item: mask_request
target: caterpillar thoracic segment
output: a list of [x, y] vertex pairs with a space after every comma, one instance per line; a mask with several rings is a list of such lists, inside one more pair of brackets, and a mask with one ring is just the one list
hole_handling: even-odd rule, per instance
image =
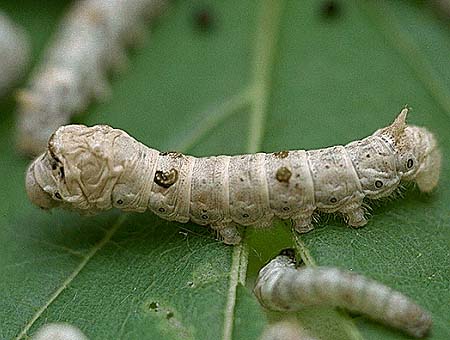
[[24, 71], [29, 59], [29, 43], [28, 38], [24, 31], [8, 18], [4, 13], [0, 12], [0, 96], [4, 95], [14, 82], [18, 80]]
[[281, 311], [297, 311], [308, 306], [321, 306], [340, 307], [355, 312], [360, 313], [385, 324], [402, 330], [415, 337], [422, 337], [426, 335], [432, 326], [431, 316], [406, 296], [380, 283], [376, 282], [358, 274], [332, 267], [309, 267], [297, 268], [293, 254], [293, 250], [289, 250], [276, 257], [260, 270], [254, 290], [255, 294], [262, 305], [269, 309]]
[[82, 125], [70, 125], [59, 128], [48, 141], [48, 151], [36, 159], [28, 169], [26, 183], [28, 194], [32, 202], [43, 208], [63, 207], [91, 213], [114, 207], [128, 211], [142, 212], [149, 209], [162, 218], [185, 223], [190, 220], [201, 225], [208, 225], [219, 232], [227, 244], [236, 244], [241, 240], [235, 225], [263, 227], [270, 226], [274, 217], [292, 220], [297, 231], [306, 232], [312, 229], [312, 215], [316, 209], [329, 213], [336, 212], [343, 214], [349, 226], [358, 227], [366, 225], [365, 212], [362, 205], [364, 196], [373, 199], [387, 196], [397, 189], [401, 180], [416, 181], [421, 191], [427, 192], [435, 187], [439, 178], [440, 155], [435, 138], [424, 128], [406, 125], [407, 109], [403, 109], [393, 124], [360, 141], [318, 150], [285, 151], [267, 154], [263, 153], [235, 156], [222, 156], [198, 158], [175, 152], [161, 153], [138, 142], [123, 131], [106, 126], [87, 127]]
[[126, 65], [125, 46], [135, 43], [142, 34], [145, 19], [154, 15], [160, 11], [166, 0], [77, 0], [61, 24], [58, 33], [44, 55], [44, 60], [35, 72], [29, 84], [29, 88], [19, 93], [18, 126], [18, 146], [24, 152], [36, 155], [44, 151], [48, 139], [52, 132], [62, 125], [69, 123], [72, 115], [85, 109], [92, 99], [102, 99], [109, 94], [108, 75], [109, 70], [120, 70]]

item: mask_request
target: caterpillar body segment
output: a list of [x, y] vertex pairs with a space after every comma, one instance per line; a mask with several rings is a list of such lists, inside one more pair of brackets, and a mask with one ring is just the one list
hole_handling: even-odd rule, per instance
[[261, 228], [270, 226], [274, 217], [292, 220], [297, 231], [306, 232], [313, 228], [311, 221], [314, 210], [342, 214], [350, 226], [359, 227], [367, 223], [362, 201], [365, 197], [374, 199], [387, 196], [397, 189], [401, 180], [416, 181], [421, 191], [429, 191], [438, 183], [440, 156], [434, 136], [424, 128], [405, 125], [407, 109], [404, 109], [393, 124], [360, 141], [345, 145], [310, 151], [300, 150], [232, 156], [217, 156], [198, 158], [175, 152], [159, 152], [140, 143], [123, 131], [103, 125], [90, 127], [79, 125], [62, 126], [53, 134], [48, 143], [48, 150], [36, 159], [30, 166], [27, 173], [27, 191], [32, 202], [43, 208], [62, 207], [89, 213], [93, 213], [114, 207], [128, 211], [144, 212], [147, 208], [162, 218], [183, 223], [190, 220], [201, 225], [207, 225], [218, 231], [228, 244], [236, 244], [241, 239], [235, 225], [253, 226]]
[[254, 289], [254, 293], [262, 305], [268, 309], [280, 311], [298, 311], [309, 306], [320, 306], [339, 307], [354, 312], [364, 314], [370, 318], [395, 328], [402, 330], [412, 336], [420, 338], [425, 336], [431, 328], [432, 324], [431, 316], [408, 297], [382, 284], [355, 273], [332, 267], [297, 267], [294, 259], [287, 255], [279, 255], [260, 270]]

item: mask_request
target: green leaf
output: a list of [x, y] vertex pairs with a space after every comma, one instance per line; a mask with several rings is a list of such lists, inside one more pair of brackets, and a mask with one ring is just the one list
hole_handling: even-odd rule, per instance
[[[257, 339], [266, 324], [291, 316], [263, 311], [250, 292], [259, 267], [283, 248], [295, 245], [301, 252], [302, 257], [319, 265], [330, 265], [350, 269], [382, 282], [412, 297], [432, 313], [434, 324], [431, 339], [450, 339], [450, 188], [449, 170], [450, 148], [450, 37], [448, 24], [439, 21], [425, 2], [359, 1], [337, 2], [339, 11], [326, 14], [320, 1], [234, 1], [174, 2], [152, 33], [147, 35], [144, 47], [131, 52], [129, 70], [112, 78], [113, 94], [109, 101], [91, 106], [88, 114], [78, 116], [76, 121], [87, 124], [108, 124], [125, 130], [149, 146], [164, 150], [178, 149], [199, 156], [203, 155], [318, 148], [362, 138], [389, 123], [404, 104], [412, 106], [410, 123], [427, 127], [437, 134], [444, 156], [442, 179], [438, 189], [429, 196], [412, 189], [401, 199], [375, 206], [369, 224], [363, 229], [348, 229], [339, 218], [322, 220], [314, 231], [295, 240], [286, 225], [279, 223], [269, 230], [246, 230], [243, 245], [231, 247], [218, 242], [210, 230], [191, 224], [169, 223], [150, 214], [124, 214], [114, 212], [88, 217], [58, 210], [50, 214], [31, 206], [24, 191], [24, 173], [27, 163], [14, 149], [14, 110], [11, 98], [1, 103], [0, 146], [1, 191], [0, 212], [0, 339], [27, 338], [46, 322], [65, 321], [78, 327], [92, 339]], [[361, 317], [324, 309], [309, 309], [296, 315], [304, 327], [322, 339], [406, 339], [404, 335]], [[44, 3], [28, 0], [20, 3], [1, 1], [0, 6], [31, 32], [37, 61], [67, 4], [58, 1]], [[211, 30], [199, 30], [195, 23], [195, 12], [203, 3], [211, 12]]]

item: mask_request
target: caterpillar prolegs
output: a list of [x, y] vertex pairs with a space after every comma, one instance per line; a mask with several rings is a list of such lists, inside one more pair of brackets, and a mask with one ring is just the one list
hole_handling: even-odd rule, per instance
[[32, 202], [45, 209], [60, 207], [91, 213], [115, 207], [127, 211], [144, 212], [147, 208], [163, 219], [185, 223], [190, 220], [201, 225], [207, 225], [218, 231], [226, 244], [237, 244], [241, 240], [236, 225], [253, 226], [262, 228], [270, 226], [274, 217], [291, 219], [297, 231], [303, 233], [312, 229], [312, 216], [315, 210], [342, 214], [351, 227], [360, 227], [366, 224], [363, 198], [376, 199], [390, 195], [402, 180], [415, 181], [421, 191], [428, 192], [437, 185], [441, 158], [435, 138], [426, 128], [406, 125], [407, 109], [404, 109], [392, 124], [359, 141], [352, 142], [344, 146], [336, 146], [310, 151], [300, 150], [230, 156], [217, 156], [198, 158], [175, 152], [159, 152], [140, 143], [123, 131], [104, 125], [93, 126], [71, 125], [60, 127], [48, 140], [48, 150], [31, 163], [26, 176], [27, 192]]
[[293, 249], [286, 249], [260, 270], [254, 289], [254, 293], [262, 305], [271, 310], [284, 311], [298, 311], [308, 306], [322, 306], [339, 307], [362, 314], [392, 327], [400, 329], [415, 337], [423, 337], [428, 333], [432, 325], [431, 316], [419, 306], [406, 296], [382, 284], [355, 273], [331, 267], [296, 267]]

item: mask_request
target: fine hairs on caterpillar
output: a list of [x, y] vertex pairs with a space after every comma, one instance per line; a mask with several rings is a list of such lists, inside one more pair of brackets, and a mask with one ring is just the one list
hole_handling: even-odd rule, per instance
[[370, 318], [403, 331], [412, 336], [420, 338], [425, 336], [429, 331], [432, 325], [431, 316], [419, 306], [406, 296], [382, 284], [355, 273], [349, 271], [331, 267], [296, 267], [294, 249], [286, 249], [260, 270], [254, 289], [254, 293], [262, 305], [268, 309], [280, 311], [298, 311], [307, 306], [321, 306], [340, 307], [354, 312], [363, 314]]
[[29, 60], [30, 49], [28, 37], [23, 29], [10, 20], [4, 13], [0, 11], [0, 97], [4, 95], [19, 78], [23, 75]]
[[18, 106], [17, 142], [20, 150], [31, 155], [36, 155], [44, 151], [49, 137], [58, 127], [69, 123], [71, 116], [84, 110], [92, 100], [102, 100], [109, 95], [108, 72], [123, 70], [126, 64], [125, 48], [137, 42], [143, 37], [146, 19], [153, 17], [162, 10], [167, 0], [85, 0], [75, 1], [60, 25], [58, 32], [46, 50], [41, 63], [36, 69], [26, 89], [18, 93]]
[[273, 218], [291, 219], [296, 230], [301, 233], [313, 230], [312, 217], [315, 210], [341, 214], [351, 227], [361, 227], [367, 223], [362, 201], [365, 197], [375, 199], [388, 196], [397, 189], [401, 181], [414, 181], [422, 192], [429, 192], [437, 185], [441, 158], [435, 138], [426, 128], [406, 125], [406, 107], [391, 125], [377, 131], [369, 137], [344, 145], [309, 151], [299, 150], [231, 156], [217, 156], [198, 158], [175, 152], [159, 152], [140, 143], [123, 131], [104, 125], [95, 126], [71, 125], [60, 127], [49, 139], [48, 150], [32, 162], [26, 174], [26, 188], [31, 202], [45, 209], [60, 207], [87, 213], [94, 213], [114, 207], [127, 211], [143, 212], [148, 209], [164, 219], [184, 223], [190, 221], [216, 229], [228, 245], [240, 243], [240, 236], [236, 226], [241, 225], [262, 228], [271, 226]]

